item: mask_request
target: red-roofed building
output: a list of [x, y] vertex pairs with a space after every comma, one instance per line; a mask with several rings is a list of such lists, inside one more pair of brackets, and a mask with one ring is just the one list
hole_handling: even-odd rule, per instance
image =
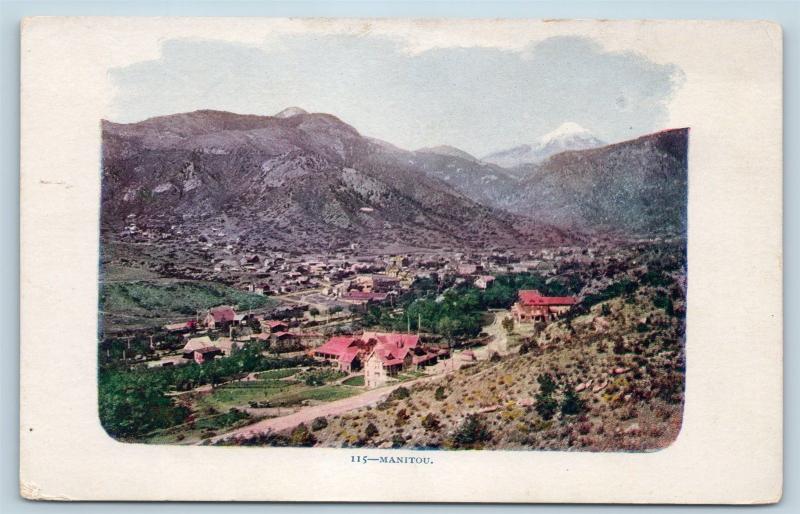
[[288, 330], [288, 325], [286, 322], [278, 320], [263, 320], [259, 322], [262, 328], [262, 329], [270, 333]]
[[537, 290], [520, 290], [518, 294], [518, 300], [512, 307], [511, 311], [514, 318], [517, 322], [546, 321], [556, 319], [577, 303], [577, 299], [571, 296], [561, 297], [556, 297], [544, 296]]
[[358, 336], [335, 336], [330, 338], [327, 342], [314, 350], [313, 355], [318, 358], [330, 361], [336, 361], [340, 370], [347, 372], [356, 371], [361, 368], [362, 361], [359, 355], [365, 351], [366, 347], [366, 343]]
[[236, 314], [233, 308], [229, 306], [221, 306], [210, 309], [204, 321], [205, 324], [208, 329], [221, 329], [226, 327], [236, 320]]
[[222, 356], [224, 352], [220, 348], [213, 346], [209, 346], [194, 350], [192, 354], [193, 360], [198, 364], [202, 364], [205, 362], [211, 361], [218, 356]]
[[360, 305], [372, 302], [382, 303], [388, 298], [388, 293], [372, 292], [368, 292], [353, 290], [345, 292], [341, 295], [340, 300], [349, 303]]
[[[343, 336], [334, 336], [321, 346], [315, 349], [313, 353], [315, 357], [327, 360], [336, 361], [340, 370], [348, 372], [357, 371], [366, 363], [368, 358], [373, 357], [372, 369], [366, 371], [365, 380], [367, 387], [374, 387], [376, 382], [385, 383], [385, 379], [396, 374], [401, 370], [411, 367], [420, 367], [436, 363], [441, 351], [437, 349], [430, 349], [419, 344], [419, 336], [412, 334], [373, 332], [366, 332], [361, 335]], [[371, 375], [380, 374], [384, 379], [371, 380]]]

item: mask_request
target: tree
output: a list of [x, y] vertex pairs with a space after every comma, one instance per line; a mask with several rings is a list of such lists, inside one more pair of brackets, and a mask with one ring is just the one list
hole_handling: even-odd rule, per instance
[[540, 387], [540, 392], [547, 394], [552, 394], [557, 389], [557, 385], [552, 377], [549, 373], [545, 373], [538, 376], [537, 381]]
[[553, 395], [557, 388], [557, 385], [550, 374], [545, 373], [536, 377], [540, 387], [535, 397], [535, 410], [543, 419], [548, 420], [552, 418], [558, 409], [558, 403]]
[[545, 395], [540, 393], [536, 395], [535, 402], [535, 408], [537, 412], [543, 419], [548, 420], [554, 416], [558, 408], [558, 402], [550, 395]]
[[478, 416], [473, 414], [466, 417], [453, 436], [453, 445], [457, 448], [477, 448], [481, 447], [483, 443], [491, 440], [491, 435]]
[[565, 394], [560, 407], [562, 415], [577, 415], [584, 411], [585, 407], [585, 401], [579, 397], [571, 385], [567, 385], [565, 389]]

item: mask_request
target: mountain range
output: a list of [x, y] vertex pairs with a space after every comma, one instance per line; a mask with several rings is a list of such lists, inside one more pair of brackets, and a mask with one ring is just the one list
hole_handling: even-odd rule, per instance
[[[207, 110], [158, 117], [127, 125], [102, 121], [103, 162], [102, 219], [104, 230], [122, 226], [131, 213], [139, 219], [158, 218], [199, 230], [209, 223], [222, 224], [229, 235], [268, 247], [313, 250], [336, 248], [355, 242], [369, 246], [392, 244], [426, 248], [479, 247], [575, 243], [596, 230], [625, 234], [682, 233], [685, 227], [687, 129], [659, 133], [616, 145], [557, 153], [540, 162], [522, 164], [510, 169], [447, 145], [408, 151], [366, 136], [333, 115], [288, 108], [274, 116], [245, 115]], [[549, 138], [553, 144], [540, 150], [546, 153], [565, 143], [565, 134], [583, 138], [582, 131], [570, 126]]]

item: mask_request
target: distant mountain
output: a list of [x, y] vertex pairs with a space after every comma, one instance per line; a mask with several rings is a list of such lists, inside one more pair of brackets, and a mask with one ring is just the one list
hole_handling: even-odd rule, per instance
[[408, 162], [422, 173], [446, 183], [451, 187], [477, 202], [500, 209], [504, 209], [513, 195], [519, 180], [508, 173], [508, 171], [498, 166], [480, 161], [462, 151], [452, 147], [436, 147], [445, 150], [423, 149], [417, 150], [408, 158]]
[[564, 152], [553, 156], [541, 164], [531, 166], [528, 176], [520, 181], [516, 194], [504, 207], [511, 211], [548, 224], [599, 231], [612, 231], [629, 235], [684, 234], [686, 229], [688, 176], [687, 159], [689, 129], [683, 128], [650, 134], [633, 140], [594, 149]]
[[274, 115], [277, 118], [288, 118], [297, 115], [308, 114], [308, 112], [298, 107], [289, 107], [285, 109]]
[[519, 244], [559, 244], [576, 239], [555, 228], [538, 225], [534, 233], [530, 221], [467, 196], [464, 188], [455, 187], [422, 168], [450, 169], [448, 164], [471, 166], [487, 176], [499, 171], [464, 158], [408, 152], [381, 141], [361, 136], [356, 129], [329, 114], [310, 114], [298, 109], [288, 109], [276, 116], [254, 116], [207, 110], [155, 118], [131, 124], [102, 123], [103, 155], [102, 218], [104, 230], [118, 230], [132, 213], [140, 220], [160, 220], [196, 234], [212, 224], [224, 227], [228, 238], [268, 247], [306, 251], [336, 248], [355, 242], [372, 247], [390, 244], [428, 248], [512, 246]]
[[439, 155], [447, 157], [455, 157], [469, 161], [478, 162], [479, 160], [467, 152], [452, 146], [446, 145], [441, 145], [439, 146], [422, 148], [417, 150], [416, 153], [421, 154], [430, 154]]
[[554, 130], [546, 134], [533, 144], [527, 144], [496, 152], [486, 156], [481, 160], [507, 168], [514, 168], [522, 165], [539, 163], [558, 153], [571, 150], [579, 150], [603, 146], [606, 144], [588, 130], [573, 122], [566, 122]]

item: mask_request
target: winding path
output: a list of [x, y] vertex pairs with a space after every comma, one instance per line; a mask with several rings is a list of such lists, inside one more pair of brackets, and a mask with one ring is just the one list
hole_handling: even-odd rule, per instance
[[375, 389], [347, 398], [305, 408], [297, 412], [284, 416], [262, 420], [252, 424], [219, 435], [211, 439], [212, 443], [231, 438], [247, 438], [263, 433], [276, 432], [292, 428], [302, 423], [310, 423], [314, 418], [319, 417], [336, 416], [354, 410], [379, 403], [385, 399], [392, 391], [401, 386], [406, 387], [416, 384], [437, 379], [444, 375], [438, 375], [428, 376]]

